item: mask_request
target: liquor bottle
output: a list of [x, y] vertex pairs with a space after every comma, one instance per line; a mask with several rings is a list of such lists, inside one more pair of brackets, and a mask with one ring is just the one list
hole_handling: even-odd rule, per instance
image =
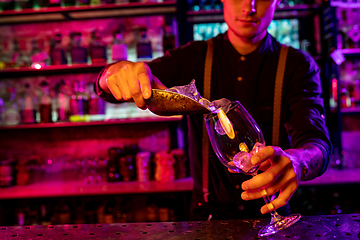
[[55, 34], [54, 38], [51, 44], [51, 52], [50, 50], [51, 64], [54, 65], [58, 65], [67, 64], [66, 56], [66, 52], [64, 48], [63, 48], [61, 44], [62, 38], [61, 34]]
[[76, 0], [75, 3], [76, 6], [88, 6], [89, 4], [89, 0]]
[[13, 7], [15, 11], [20, 11], [24, 9], [31, 8], [32, 8], [32, 5], [30, 1], [28, 0], [14, 0], [13, 3], [14, 3], [14, 7]]
[[82, 47], [81, 38], [81, 33], [79, 32], [74, 32], [70, 34], [71, 40], [70, 52], [71, 60], [72, 64], [87, 63], [87, 50], [83, 45]]
[[31, 92], [30, 86], [29, 84], [25, 84], [25, 88], [24, 96], [20, 99], [21, 111], [21, 123], [25, 124], [34, 123], [36, 122], [36, 111], [34, 106], [34, 102], [36, 101], [35, 97]]
[[65, 91], [65, 83], [63, 79], [57, 84], [56, 88], [57, 96], [57, 115], [58, 117], [57, 122], [65, 122], [69, 121], [69, 98]]
[[9, 42], [5, 40], [3, 42], [2, 40], [0, 47], [1, 47], [0, 60], [0, 69], [8, 68], [10, 64], [11, 60], [11, 56], [9, 46]]
[[3, 121], [4, 125], [15, 125], [19, 124], [21, 119], [20, 116], [18, 105], [16, 99], [16, 92], [14, 88], [9, 88], [8, 90], [9, 100], [5, 105], [5, 110], [3, 113]]
[[27, 49], [26, 42], [24, 39], [18, 40], [15, 39], [13, 42], [14, 51], [13, 52], [11, 60], [13, 67], [19, 67], [30, 66], [30, 59], [28, 55], [27, 57]]
[[119, 181], [119, 176], [120, 178], [119, 171], [119, 164], [120, 158], [122, 155], [122, 150], [119, 148], [113, 147], [108, 150], [108, 159], [106, 168], [107, 174], [107, 181], [110, 182], [114, 182]]
[[151, 59], [152, 57], [152, 47], [151, 42], [147, 37], [147, 29], [145, 28], [141, 28], [140, 31], [140, 38], [136, 46], [137, 56], [138, 59]]
[[91, 121], [104, 120], [105, 118], [105, 101], [98, 97], [98, 96], [93, 90], [93, 84], [91, 83], [87, 85], [87, 90], [89, 98], [89, 120]]
[[44, 40], [42, 39], [33, 39], [31, 43], [32, 45], [31, 59], [32, 65], [31, 63], [32, 68], [40, 69], [48, 65], [49, 63], [49, 56], [45, 50], [44, 49]]
[[52, 121], [52, 101], [49, 92], [49, 84], [45, 81], [44, 81], [40, 83], [41, 89], [41, 95], [39, 101], [39, 107], [40, 119], [40, 123], [51, 123]]
[[40, 209], [40, 219], [41, 225], [51, 225], [51, 220], [49, 208], [46, 204], [41, 204]]
[[88, 112], [85, 110], [88, 110], [88, 105], [87, 107], [88, 102], [88, 98], [86, 94], [84, 92], [84, 82], [82, 81], [74, 81], [74, 84], [73, 93], [70, 98], [69, 103], [69, 120], [72, 122], [88, 121]]
[[163, 37], [163, 51], [164, 53], [169, 50], [174, 49], [176, 44], [175, 41], [175, 36], [172, 31], [172, 28], [170, 24], [166, 24], [165, 27], [165, 29]]
[[61, 7], [66, 7], [75, 6], [76, 5], [76, 1], [74, 0], [62, 0], [61, 3]]
[[123, 35], [121, 30], [115, 33], [113, 45], [112, 43], [111, 48], [111, 56], [112, 62], [116, 62], [124, 60], [127, 60], [127, 46], [124, 42], [123, 39]]
[[59, 206], [58, 219], [58, 223], [61, 224], [67, 224], [71, 223], [71, 214], [69, 206], [67, 202], [66, 203], [64, 199], [61, 199], [60, 202]]
[[92, 40], [89, 48], [90, 52], [90, 55], [92, 63], [105, 63], [107, 60], [106, 46], [101, 41], [101, 36], [99, 32], [98, 31], [94, 31], [93, 33], [92, 31]]
[[113, 223], [114, 223], [114, 211], [115, 205], [114, 201], [110, 200], [106, 203], [104, 210], [104, 215], [103, 213], [104, 219], [104, 223], [108, 224]]
[[49, 0], [48, 2], [48, 6], [51, 7], [60, 7], [61, 6], [61, 2], [63, 1], [60, 0]]
[[13, 8], [12, 4], [12, 0], [1, 0], [0, 3], [0, 12], [1, 12], [5, 10], [12, 10]]

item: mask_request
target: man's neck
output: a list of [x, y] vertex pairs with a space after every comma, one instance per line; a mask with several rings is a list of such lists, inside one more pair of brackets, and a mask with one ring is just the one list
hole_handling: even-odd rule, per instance
[[228, 31], [228, 37], [230, 42], [236, 50], [238, 52], [242, 55], [246, 55], [256, 50], [261, 44], [263, 40], [266, 36], [266, 32], [263, 33], [265, 34], [262, 34], [250, 39], [248, 38], [239, 37], [230, 31]]

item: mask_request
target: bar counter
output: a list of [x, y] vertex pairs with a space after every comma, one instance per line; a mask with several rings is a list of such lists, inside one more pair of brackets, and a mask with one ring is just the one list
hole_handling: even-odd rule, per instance
[[[0, 227], [0, 239], [4, 240], [11, 239], [50, 239], [54, 240], [59, 239], [63, 240], [70, 239], [124, 239], [128, 240], [157, 239], [161, 240], [168, 239], [200, 240], [213, 239], [261, 239], [256, 235], [260, 229], [269, 222], [269, 218], [261, 219], [218, 221], [220, 220], [202, 221], [172, 222], [119, 223], [111, 224], [83, 224], [36, 226], [8, 226]], [[306, 239], [310, 240], [317, 239], [360, 239], [360, 214], [346, 214], [342, 215], [332, 215], [304, 216], [294, 225], [273, 235], [261, 238], [262, 239]]]

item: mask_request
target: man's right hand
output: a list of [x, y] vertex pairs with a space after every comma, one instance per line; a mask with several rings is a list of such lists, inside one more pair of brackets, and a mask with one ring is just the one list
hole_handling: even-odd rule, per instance
[[106, 92], [111, 94], [118, 100], [130, 101], [134, 101], [137, 106], [142, 109], [146, 109], [145, 99], [151, 98], [151, 88], [163, 89], [167, 89], [156, 77], [152, 75], [149, 67], [146, 63], [140, 62], [135, 63], [128, 61], [122, 61], [112, 65], [104, 72], [100, 78], [99, 84], [101, 89]]

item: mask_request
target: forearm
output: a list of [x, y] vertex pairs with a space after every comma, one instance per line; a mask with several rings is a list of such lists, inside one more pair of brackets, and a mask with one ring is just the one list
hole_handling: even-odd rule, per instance
[[318, 176], [322, 169], [324, 164], [324, 158], [321, 150], [316, 146], [311, 144], [308, 144], [296, 149], [290, 149], [286, 151], [294, 156], [296, 160], [295, 160], [294, 164], [298, 165], [301, 171], [301, 176], [300, 180], [303, 181], [310, 180], [315, 178]]

